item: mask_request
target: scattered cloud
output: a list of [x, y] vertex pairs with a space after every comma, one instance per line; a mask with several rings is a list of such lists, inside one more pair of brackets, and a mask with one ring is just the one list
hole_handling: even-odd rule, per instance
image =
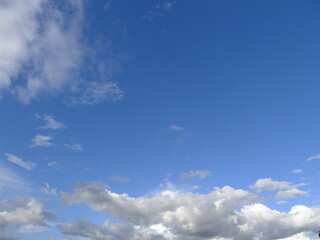
[[32, 0], [28, 1], [12, 0], [1, 3], [0, 22], [0, 32], [5, 33], [0, 35], [0, 96], [8, 93], [16, 97], [23, 103], [27, 104], [31, 101], [46, 96], [54, 96], [60, 94], [72, 97], [73, 101], [79, 104], [92, 105], [107, 100], [120, 100], [124, 93], [119, 89], [116, 83], [111, 82], [110, 77], [100, 76], [100, 70], [104, 64], [108, 64], [108, 72], [114, 72], [115, 63], [109, 64], [118, 61], [111, 53], [104, 55], [104, 61], [100, 61], [99, 65], [91, 64], [96, 78], [88, 80], [80, 77], [89, 68], [82, 68], [86, 58], [86, 65], [90, 64], [91, 59], [95, 59], [96, 52], [82, 41], [84, 33], [84, 22], [85, 0], [71, 0], [64, 1], [60, 4], [55, 4], [50, 1], [42, 0]]
[[42, 134], [37, 134], [32, 140], [31, 148], [32, 147], [49, 147], [53, 145], [52, 141], [51, 143], [52, 137], [48, 136], [40, 135]]
[[24, 160], [14, 155], [9, 153], [5, 153], [6, 157], [7, 157], [7, 161], [11, 162], [29, 171], [34, 170], [32, 169], [36, 167], [36, 163], [31, 162], [27, 162], [23, 161]]
[[173, 124], [169, 126], [169, 130], [174, 131], [184, 131], [185, 129], [181, 126], [175, 125]]
[[66, 147], [76, 151], [82, 151], [83, 149], [83, 147], [79, 144], [65, 144]]
[[311, 161], [316, 159], [320, 159], [320, 154], [319, 154], [312, 156], [306, 159], [306, 161]]
[[263, 198], [244, 190], [228, 187], [216, 188], [211, 192], [204, 194], [185, 192], [166, 190], [156, 195], [148, 196], [132, 197], [127, 194], [118, 194], [110, 191], [107, 187], [100, 184], [88, 183], [81, 183], [74, 186], [74, 193], [61, 193], [61, 197], [64, 204], [71, 205], [81, 203], [86, 203], [95, 211], [107, 214], [111, 214], [114, 219], [118, 219], [118, 224], [108, 222], [98, 225], [85, 220], [80, 220], [74, 224], [62, 224], [58, 226], [64, 234], [68, 235], [100, 240], [108, 239], [113, 240], [123, 239], [160, 240], [181, 240], [236, 239], [240, 240], [255, 239], [265, 240], [270, 239], [299, 239], [298, 236], [302, 236], [309, 231], [317, 231], [320, 218], [320, 208], [300, 205], [293, 206], [289, 211], [283, 212], [270, 208], [261, 203]]
[[194, 185], [193, 184], [192, 189], [201, 189], [202, 187], [198, 185]]
[[150, 22], [156, 17], [158, 17], [162, 16], [166, 13], [172, 11], [174, 6], [176, 3], [176, 1], [166, 1], [168, 2], [163, 2], [158, 4], [151, 9], [150, 11], [147, 11], [143, 17]]
[[49, 162], [47, 165], [50, 167], [54, 167], [59, 166], [59, 163], [56, 161], [52, 162]]
[[44, 183], [42, 187], [40, 188], [41, 192], [46, 193], [44, 194], [50, 195], [57, 196], [57, 190], [55, 188], [51, 188], [49, 184], [48, 183]]
[[302, 173], [304, 171], [301, 169], [295, 169], [291, 171], [291, 173], [298, 174]]
[[257, 180], [255, 184], [250, 186], [250, 188], [255, 189], [257, 192], [272, 191], [286, 189], [289, 187], [290, 187], [291, 183], [290, 182], [282, 181], [275, 181], [270, 178], [263, 178], [265, 179], [261, 179]]
[[291, 188], [293, 189], [288, 189], [283, 191], [279, 191], [276, 195], [275, 198], [282, 199], [294, 198], [302, 196], [307, 194], [307, 192], [303, 191], [300, 190], [296, 188]]
[[204, 179], [210, 175], [211, 173], [211, 171], [209, 170], [195, 170], [197, 171], [182, 172], [179, 174], [179, 178], [182, 179], [195, 178]]
[[42, 118], [45, 122], [46, 123], [42, 126], [38, 127], [38, 129], [50, 129], [55, 130], [62, 129], [66, 128], [64, 124], [61, 122], [56, 121], [53, 117], [54, 116], [49, 115], [44, 115]]
[[66, 102], [65, 103], [70, 106], [85, 105], [93, 105], [98, 104], [104, 101], [117, 101], [121, 100], [124, 96], [124, 92], [120, 89], [116, 83], [110, 82], [103, 83], [95, 82], [91, 82], [86, 85], [86, 86], [85, 90], [79, 96], [75, 97], [73, 96], [68, 98]]
[[125, 183], [130, 181], [130, 179], [126, 177], [117, 176], [113, 176], [115, 177], [112, 177], [112, 181], [121, 182]]
[[267, 191], [278, 191], [275, 196], [271, 197], [277, 199], [283, 199], [294, 198], [302, 196], [307, 194], [307, 192], [298, 189], [297, 187], [303, 186], [307, 184], [303, 183], [294, 185], [292, 183], [284, 181], [277, 181], [273, 180], [270, 178], [263, 178], [265, 179], [261, 179], [257, 180], [255, 184], [250, 186], [250, 188], [255, 190], [259, 193]]

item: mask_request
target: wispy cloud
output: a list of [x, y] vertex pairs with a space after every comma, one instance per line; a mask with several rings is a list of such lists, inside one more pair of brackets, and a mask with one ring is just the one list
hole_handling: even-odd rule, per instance
[[311, 161], [316, 159], [320, 159], [320, 154], [319, 154], [312, 156], [306, 159], [306, 161]]
[[182, 172], [179, 174], [179, 178], [182, 179], [195, 178], [204, 179], [210, 175], [211, 173], [211, 171], [209, 170], [195, 170], [197, 171]]
[[23, 161], [24, 160], [14, 155], [9, 153], [5, 153], [6, 157], [7, 157], [7, 161], [11, 162], [25, 169], [30, 171], [34, 169], [36, 167], [36, 163], [31, 162], [27, 162]]
[[66, 147], [73, 150], [78, 151], [82, 151], [83, 149], [83, 147], [79, 144], [65, 144]]
[[51, 162], [50, 161], [47, 165], [50, 167], [55, 168], [60, 166], [59, 162], [55, 161]]
[[44, 183], [42, 187], [40, 188], [41, 192], [46, 193], [44, 194], [50, 195], [57, 196], [57, 190], [55, 188], [51, 188], [49, 184], [48, 183]]
[[169, 130], [174, 131], [184, 131], [185, 130], [184, 127], [173, 124], [169, 126]]
[[129, 182], [130, 179], [126, 177], [118, 176], [113, 176], [112, 179], [112, 181], [120, 182], [124, 183]]
[[176, 1], [167, 1], [169, 2], [164, 2], [160, 3], [155, 6], [149, 11], [147, 11], [143, 17], [147, 20], [151, 22], [155, 17], [163, 16], [166, 12], [172, 11], [173, 8], [176, 3]]
[[31, 148], [32, 147], [49, 147], [53, 145], [52, 141], [51, 143], [52, 137], [48, 136], [40, 135], [42, 134], [37, 134], [32, 140]]
[[[96, 64], [90, 63], [91, 59], [95, 59], [96, 52], [93, 48], [82, 41], [83, 33], [85, 4], [85, 0], [67, 0], [60, 4], [55, 4], [50, 1], [41, 0], [29, 1], [11, 0], [1, 5], [0, 26], [0, 32], [6, 34], [0, 34], [0, 96], [6, 93], [13, 94], [22, 102], [26, 104], [33, 100], [46, 96], [52, 96], [62, 94], [69, 96], [78, 104], [92, 105], [107, 100], [119, 100], [123, 95], [117, 84], [112, 82], [110, 77], [100, 76], [100, 70], [105, 63], [120, 62], [111, 53], [104, 55], [104, 60]], [[88, 68], [83, 68], [85, 58], [87, 64], [91, 64], [90, 72], [97, 78], [88, 80], [79, 76]], [[113, 72], [115, 64], [108, 64], [108, 71]], [[19, 81], [16, 80], [19, 75]]]
[[39, 116], [38, 117], [38, 118], [42, 118], [45, 122], [45, 124], [37, 128], [40, 129], [50, 129], [54, 130], [63, 129], [67, 127], [61, 122], [56, 121], [53, 117], [54, 116], [48, 115], [44, 115], [43, 117]]
[[15, 172], [7, 167], [2, 163], [0, 161], [0, 191], [3, 195], [12, 192], [16, 193], [19, 192], [19, 193], [30, 190], [30, 183], [25, 180], [25, 179]]
[[301, 169], [295, 169], [291, 171], [291, 173], [298, 174], [302, 173], [304, 171]]

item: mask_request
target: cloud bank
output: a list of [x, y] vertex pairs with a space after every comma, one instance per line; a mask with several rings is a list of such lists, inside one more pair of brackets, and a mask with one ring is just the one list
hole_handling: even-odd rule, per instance
[[103, 213], [112, 215], [114, 219], [118, 219], [121, 223], [114, 223], [106, 222], [100, 225], [94, 224], [86, 220], [80, 220], [74, 224], [62, 224], [58, 226], [63, 233], [68, 235], [86, 237], [97, 240], [147, 239], [168, 240], [210, 240], [214, 239], [225, 240], [232, 239], [243, 240], [254, 239], [258, 240], [283, 239], [308, 239], [306, 232], [318, 230], [320, 218], [320, 208], [300, 205], [293, 206], [288, 212], [283, 212], [272, 209], [263, 204], [263, 198], [246, 190], [234, 189], [228, 186], [221, 188], [217, 188], [206, 194], [200, 194], [167, 190], [153, 196], [131, 197], [126, 194], [118, 194], [110, 191], [107, 187], [97, 183], [82, 182], [74, 185], [74, 193], [61, 193], [62, 202], [68, 205], [86, 203], [94, 210]]

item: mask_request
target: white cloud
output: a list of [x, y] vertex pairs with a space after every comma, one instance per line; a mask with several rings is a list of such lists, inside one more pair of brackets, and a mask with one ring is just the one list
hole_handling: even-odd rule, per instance
[[[100, 69], [102, 65], [111, 63], [118, 60], [110, 59], [109, 55], [105, 57], [106, 61], [100, 61], [99, 66], [93, 66], [97, 79], [93, 79], [87, 80], [80, 77], [81, 73], [89, 68], [83, 68], [85, 58], [87, 66], [96, 53], [82, 42], [84, 17], [84, 0], [67, 0], [59, 5], [47, 0], [30, 0], [26, 1], [16, 0], [2, 0], [0, 6], [0, 94], [9, 93], [15, 96], [23, 103], [28, 103], [32, 100], [49, 95], [66, 94], [70, 96], [79, 104], [85, 104], [89, 105], [98, 103], [108, 99], [116, 100], [120, 99], [123, 93], [115, 83], [111, 83], [109, 78], [105, 78], [99, 74]], [[113, 71], [114, 66], [110, 64], [109, 71]]]
[[31, 146], [34, 147], [49, 147], [53, 145], [52, 141], [51, 143], [52, 137], [48, 136], [40, 135], [42, 134], [38, 134], [32, 139], [32, 143]]
[[291, 172], [295, 174], [299, 174], [303, 172], [303, 170], [301, 169], [295, 169], [291, 171]]
[[185, 129], [181, 126], [175, 125], [173, 124], [169, 126], [169, 129], [173, 131], [184, 131]]
[[107, 222], [101, 225], [101, 226], [94, 224], [89, 221], [84, 220], [80, 220], [75, 224], [62, 224], [58, 225], [62, 232], [67, 235], [72, 235], [84, 237], [96, 240], [128, 240], [126, 239], [135, 240], [165, 240], [165, 238], [160, 235], [153, 229], [148, 229], [137, 226], [116, 224], [110, 224]]
[[306, 159], [306, 161], [311, 161], [316, 159], [320, 159], [320, 154], [319, 154], [312, 156]]
[[45, 122], [46, 123], [42, 126], [38, 127], [38, 129], [50, 129], [54, 130], [66, 128], [64, 124], [61, 122], [56, 121], [53, 117], [53, 116], [48, 115], [44, 115], [43, 118]]
[[65, 146], [73, 150], [78, 151], [82, 151], [83, 149], [83, 147], [79, 144], [65, 144]]
[[285, 190], [283, 191], [279, 191], [276, 195], [275, 197], [279, 199], [283, 199], [294, 198], [305, 195], [308, 193], [304, 191], [302, 191], [296, 188], [292, 188], [292, 189]]
[[302, 232], [304, 233], [299, 233], [290, 237], [286, 238], [277, 239], [280, 240], [309, 240], [314, 239], [315, 234], [316, 235], [315, 233], [307, 232]]
[[44, 183], [44, 185], [40, 188], [41, 192], [46, 193], [44, 194], [50, 195], [57, 196], [57, 190], [55, 188], [51, 188], [49, 184], [48, 183]]
[[209, 170], [195, 170], [197, 171], [181, 172], [179, 175], [179, 177], [180, 179], [195, 178], [203, 179], [207, 177], [211, 174], [211, 171]]
[[25, 169], [30, 171], [31, 170], [36, 167], [36, 163], [30, 162], [26, 162], [24, 161], [20, 158], [14, 155], [9, 153], [5, 153], [6, 157], [7, 157], [7, 161], [11, 162]]
[[139, 239], [144, 240], [154, 239], [161, 240], [207, 240], [211, 239], [230, 240], [234, 239], [241, 240], [255, 239], [259, 240], [282, 239], [308, 239], [305, 232], [318, 230], [320, 218], [320, 208], [300, 205], [293, 206], [288, 212], [283, 212], [272, 209], [261, 203], [262, 198], [245, 190], [237, 190], [230, 187], [216, 188], [211, 192], [204, 194], [199, 194], [187, 192], [172, 192], [172, 194], [161, 194], [150, 196], [132, 197], [126, 194], [119, 194], [112, 192], [105, 186], [95, 183], [77, 183], [75, 187], [75, 193], [61, 193], [62, 201], [66, 204], [86, 203], [96, 211], [112, 215], [112, 217], [119, 220], [120, 224], [113, 224], [105, 223], [99, 226], [87, 221], [80, 221], [74, 224], [63, 224], [59, 226], [63, 233], [68, 235], [86, 237], [99, 240]]
[[54, 217], [51, 213], [44, 211], [44, 207], [43, 204], [33, 199], [1, 199], [0, 204], [0, 228], [3, 232], [7, 226], [11, 225], [12, 226], [20, 227], [21, 230], [23, 230], [23, 226], [26, 226], [29, 230], [32, 225], [33, 227], [40, 226], [38, 227], [44, 226], [46, 221], [51, 219]]
[[270, 178], [263, 178], [265, 179], [261, 179], [257, 180], [255, 184], [250, 186], [250, 188], [254, 189], [258, 192], [271, 191], [278, 191], [274, 197], [273, 195], [273, 198], [278, 199], [283, 199], [294, 198], [302, 196], [307, 194], [307, 192], [298, 189], [297, 187], [306, 185], [304, 183], [296, 185], [293, 185], [292, 183], [284, 181], [277, 181], [273, 180]]
[[263, 178], [265, 179], [261, 179], [257, 180], [255, 184], [249, 187], [256, 190], [257, 192], [270, 191], [285, 189], [287, 189], [291, 184], [290, 182], [282, 181], [275, 181], [270, 178]]

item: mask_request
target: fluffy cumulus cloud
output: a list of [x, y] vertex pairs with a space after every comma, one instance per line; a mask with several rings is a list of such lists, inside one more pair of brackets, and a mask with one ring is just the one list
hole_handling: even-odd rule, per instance
[[[97, 77], [98, 78], [89, 81], [78, 76], [83, 69], [84, 59], [90, 59], [92, 51], [88, 51], [88, 46], [83, 45], [83, 29], [85, 4], [83, 0], [76, 1], [72, 0], [63, 1], [59, 6], [53, 2], [48, 0], [31, 0], [27, 1], [13, 0], [4, 0], [0, 2], [0, 95], [7, 93], [14, 95], [23, 103], [29, 103], [32, 99], [37, 99], [45, 95], [52, 95], [66, 93], [71, 97], [73, 104], [96, 104], [108, 99], [117, 100], [123, 96], [123, 92], [118, 87], [115, 83], [110, 82], [110, 79]], [[109, 58], [107, 62], [112, 62]]]
[[50, 213], [45, 211], [43, 204], [33, 199], [0, 199], [0, 237], [2, 232], [4, 232], [8, 226], [18, 227], [22, 232], [28, 230], [35, 229], [46, 226], [46, 222], [53, 219], [54, 215]]
[[[262, 192], [269, 191], [278, 191], [272, 198], [280, 199], [284, 199], [293, 198], [305, 195], [308, 193], [297, 188], [297, 187], [306, 185], [304, 183], [296, 185], [293, 185], [292, 183], [285, 181], [277, 181], [273, 180], [270, 178], [263, 178], [265, 179], [260, 179], [255, 182], [255, 184], [251, 185], [250, 188], [255, 190], [260, 193]], [[284, 203], [280, 201], [279, 201], [279, 203]]]
[[62, 200], [66, 205], [86, 203], [96, 211], [111, 215], [116, 219], [120, 220], [120, 223], [105, 223], [97, 225], [85, 220], [79, 221], [74, 224], [63, 224], [59, 226], [64, 234], [83, 237], [96, 240], [149, 239], [184, 240], [228, 240], [232, 239], [243, 240], [253, 239], [258, 240], [283, 239], [309, 239], [307, 232], [318, 230], [320, 218], [320, 207], [294, 206], [287, 212], [278, 211], [265, 206], [261, 197], [248, 191], [229, 187], [217, 188], [206, 194], [201, 194], [166, 190], [156, 195], [137, 197], [131, 197], [126, 194], [118, 194], [110, 191], [107, 187], [97, 183], [76, 183], [74, 193], [61, 193]]
[[275, 181], [270, 178], [263, 178], [265, 179], [261, 179], [257, 180], [255, 184], [251, 186], [250, 187], [258, 192], [269, 191], [279, 190], [288, 188], [291, 184], [290, 182], [282, 181]]
[[128, 240], [126, 239], [135, 240], [165, 240], [165, 238], [152, 229], [144, 228], [136, 226], [128, 225], [114, 224], [110, 224], [107, 222], [101, 225], [101, 226], [94, 224], [89, 221], [84, 220], [80, 220], [76, 224], [60, 225], [58, 226], [64, 234], [85, 237], [96, 240]]

